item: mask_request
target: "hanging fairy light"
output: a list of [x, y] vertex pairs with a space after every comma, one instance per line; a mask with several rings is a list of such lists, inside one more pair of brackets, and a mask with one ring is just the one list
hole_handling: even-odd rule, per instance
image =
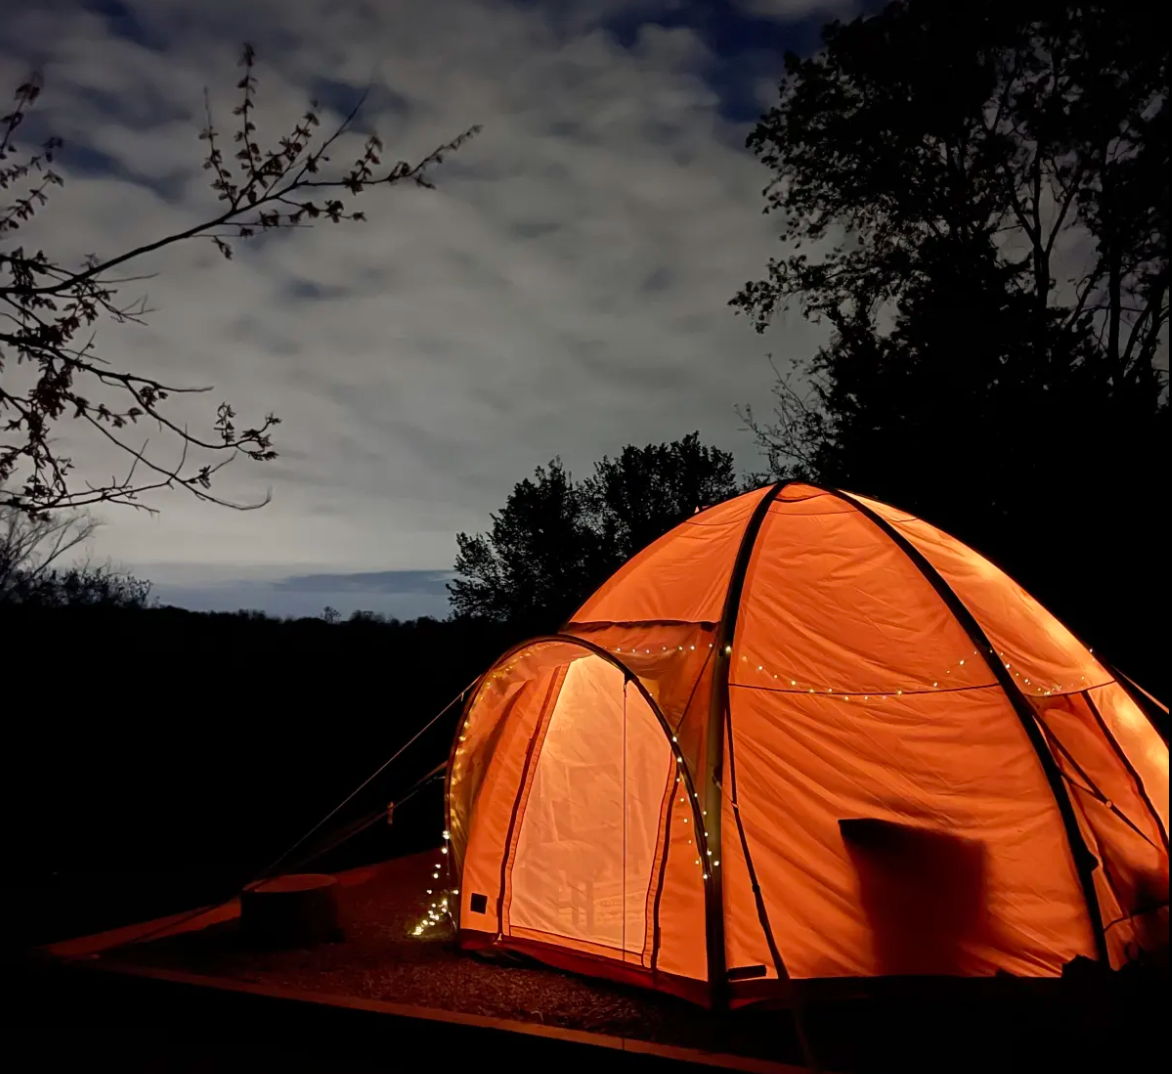
[[[458, 896], [459, 888], [440, 890], [429, 887], [424, 890], [430, 901], [424, 915], [410, 931], [413, 936], [420, 937], [439, 926], [451, 921], [450, 897]], [[446, 829], [442, 833], [443, 844], [440, 849], [440, 854], [445, 856], [449, 854], [448, 844], [451, 838], [451, 832]], [[440, 879], [441, 863], [435, 863], [433, 867], [432, 880]]]
[[[846, 701], [859, 702], [861, 690], [815, 684], [803, 683], [800, 678], [784, 670], [774, 670], [763, 659], [758, 662], [746, 654], [741, 654], [739, 663], [750, 665], [742, 670], [749, 674], [755, 666], [756, 673], [778, 682], [778, 692], [808, 693]], [[877, 704], [890, 697], [951, 689], [970, 689], [976, 687], [968, 686], [947, 687], [947, 682], [959, 669], [968, 667], [973, 657], [980, 656], [980, 650], [974, 649], [970, 654], [956, 660], [954, 664], [943, 668], [934, 676], [925, 680], [922, 687], [901, 687], [891, 691], [870, 691], [862, 699], [869, 704]], [[986, 658], [995, 659], [998, 655], [1006, 667], [1023, 686], [1030, 688], [1024, 692], [1040, 696], [1050, 696], [1087, 689], [1087, 676], [1080, 675], [1077, 683], [1067, 686], [1054, 682], [1046, 685], [1024, 678], [1019, 670], [1015, 670], [1003, 651], [997, 653], [991, 648]], [[661, 652], [668, 657], [696, 651], [696, 644], [661, 647]], [[615, 653], [627, 653], [636, 658], [652, 654], [652, 649], [635, 645], [626, 650], [621, 646], [614, 646]], [[725, 643], [722, 651], [727, 656], [734, 656], [734, 643]], [[781, 684], [788, 681], [788, 692]], [[714, 648], [714, 643], [709, 642], [708, 649]], [[732, 685], [750, 685], [747, 683], [735, 683]]]
[[[788, 673], [773, 670], [766, 662], [752, 662], [749, 654], [741, 654], [739, 663], [750, 665], [742, 671], [748, 674], [758, 674], [780, 682], [788, 682], [789, 690], [783, 686], [771, 687], [781, 693], [804, 693], [824, 696], [849, 702], [860, 700], [860, 690], [821, 685], [811, 685]], [[947, 680], [960, 668], [968, 667], [972, 656], [979, 656], [979, 650], [973, 650], [971, 655], [957, 659], [953, 665], [942, 669], [942, 673], [930, 679], [919, 689], [899, 687], [892, 691], [870, 691], [862, 699], [868, 703], [877, 703], [886, 698], [926, 692], [974, 688], [969, 686], [947, 687]], [[1086, 689], [1086, 675], [1080, 676], [1078, 684], [1065, 689], [1060, 683], [1052, 683], [1049, 687], [1041, 685], [1013, 669], [1011, 662], [1004, 660], [1005, 653], [1000, 651], [999, 655], [1007, 669], [1036, 695], [1047, 696]], [[750, 685], [746, 681], [731, 685]], [[726, 653], [731, 653], [731, 647], [726, 647]]]

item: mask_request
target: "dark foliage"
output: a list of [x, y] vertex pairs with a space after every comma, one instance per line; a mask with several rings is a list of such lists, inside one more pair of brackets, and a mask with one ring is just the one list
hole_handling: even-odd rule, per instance
[[12, 578], [10, 588], [0, 594], [0, 603], [20, 604], [28, 608], [42, 608], [99, 607], [111, 609], [142, 609], [148, 605], [151, 588], [150, 582], [113, 569], [108, 566], [56, 568], [35, 576], [18, 573]]
[[152, 584], [105, 565], [96, 566], [89, 562], [64, 566], [65, 558], [81, 549], [98, 528], [98, 522], [86, 513], [65, 511], [30, 513], [13, 506], [0, 504], [0, 606], [51, 607], [99, 606], [107, 608], [143, 608], [147, 606]]
[[982, 1], [964, 6], [909, 0], [888, 5], [879, 16], [825, 29], [825, 52], [807, 60], [788, 55], [779, 103], [760, 120], [748, 143], [772, 173], [766, 208], [782, 217], [786, 254], [771, 261], [766, 280], [748, 283], [732, 302], [764, 328], [777, 310], [791, 303], [832, 328], [830, 345], [781, 374], [773, 420], [748, 416], [777, 473], [811, 477], [890, 501], [944, 527], [997, 561], [1088, 640], [1158, 690], [1166, 691], [1165, 632], [1156, 613], [1168, 594], [1162, 558], [1162, 490], [1167, 479], [1168, 161], [1168, 52], [1146, 9], [1133, 4]]

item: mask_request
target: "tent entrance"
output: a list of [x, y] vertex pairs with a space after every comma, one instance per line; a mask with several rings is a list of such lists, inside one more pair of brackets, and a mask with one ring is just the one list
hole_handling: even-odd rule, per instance
[[642, 693], [630, 684], [619, 667], [593, 654], [570, 665], [549, 713], [529, 782], [523, 793], [523, 806], [512, 864], [502, 931], [507, 935], [558, 943], [650, 966], [653, 933], [655, 866], [663, 834], [675, 762], [665, 734]]
[[709, 869], [703, 808], [681, 749], [652, 694], [616, 656], [586, 640], [561, 635], [535, 639], [508, 652], [485, 674], [468, 704], [453, 745], [447, 795], [451, 858], [458, 881], [458, 922], [463, 947], [509, 947], [554, 964], [674, 992], [702, 1003], [707, 1001], [706, 931]]

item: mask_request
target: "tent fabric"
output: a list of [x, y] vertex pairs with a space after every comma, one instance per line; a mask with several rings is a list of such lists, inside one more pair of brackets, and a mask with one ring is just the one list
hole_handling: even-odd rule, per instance
[[761, 488], [697, 514], [631, 559], [581, 607], [560, 634], [519, 645], [488, 671], [466, 704], [449, 766], [448, 817], [462, 943], [524, 951], [548, 962], [717, 1004], [780, 995], [796, 980], [925, 977], [1057, 976], [1074, 957], [1104, 958], [1117, 969], [1140, 951], [1166, 945], [1168, 930], [1168, 748], [1142, 707], [1150, 698], [1115, 674], [1023, 589], [977, 552], [915, 517], [861, 496], [794, 482]]

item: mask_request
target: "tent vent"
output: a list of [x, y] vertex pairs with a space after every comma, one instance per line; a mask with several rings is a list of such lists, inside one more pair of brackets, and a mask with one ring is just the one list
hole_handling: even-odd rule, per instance
[[763, 965], [755, 965], [751, 966], [739, 967], [728, 970], [727, 976], [730, 981], [742, 980], [762, 977], [766, 976], [766, 967]]
[[471, 912], [483, 914], [487, 909], [487, 895], [480, 893], [472, 893], [470, 900], [470, 908]]

